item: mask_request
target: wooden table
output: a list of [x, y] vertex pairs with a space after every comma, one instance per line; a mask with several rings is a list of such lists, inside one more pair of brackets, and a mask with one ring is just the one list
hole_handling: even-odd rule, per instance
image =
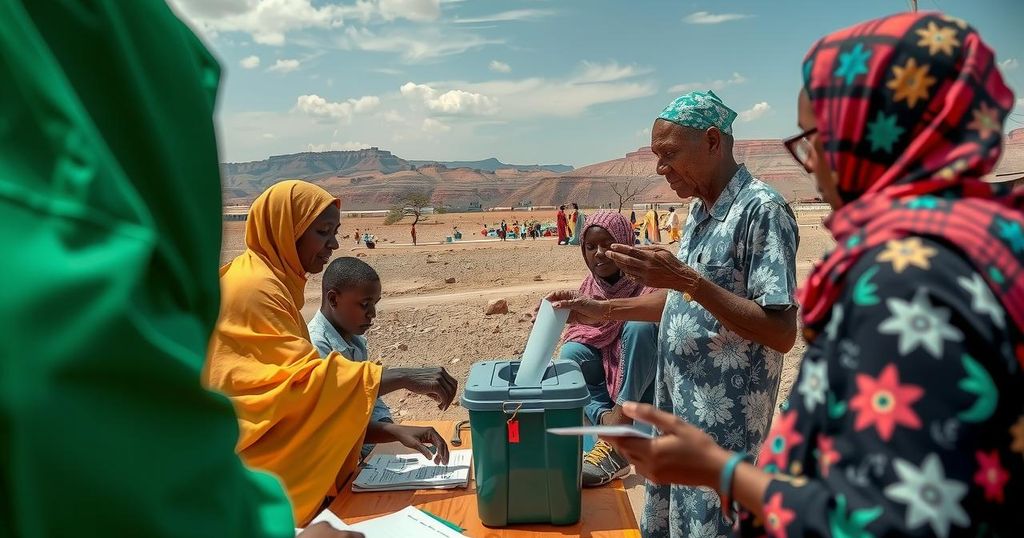
[[[471, 476], [469, 487], [464, 489], [439, 490], [399, 491], [368, 493], [353, 493], [349, 484], [328, 508], [349, 524], [391, 513], [410, 505], [422, 508], [463, 528], [466, 536], [477, 538], [522, 538], [542, 535], [639, 538], [640, 534], [622, 480], [616, 480], [604, 487], [584, 489], [582, 494], [581, 517], [577, 524], [568, 526], [540, 525], [518, 525], [502, 528], [490, 528], [483, 526], [479, 519], [475, 491], [475, 481]], [[410, 425], [434, 427], [449, 443], [454, 433], [455, 423], [450, 421], [434, 422], [404, 422]], [[374, 453], [410, 453], [413, 451], [397, 443], [377, 445]], [[462, 434], [463, 445], [452, 449], [469, 449], [472, 445], [470, 431], [465, 427]]]

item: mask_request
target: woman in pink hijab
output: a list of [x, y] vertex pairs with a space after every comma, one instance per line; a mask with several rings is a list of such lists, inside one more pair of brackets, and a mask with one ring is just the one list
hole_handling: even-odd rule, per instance
[[[632, 424], [632, 420], [621, 414], [621, 402], [632, 401], [652, 402], [656, 368], [658, 324], [650, 322], [627, 322], [611, 320], [597, 325], [570, 324], [564, 336], [559, 359], [576, 361], [581, 367], [592, 398], [585, 408], [586, 417], [594, 424]], [[591, 274], [584, 279], [578, 291], [569, 294], [597, 299], [628, 298], [648, 293], [651, 289], [624, 276], [613, 262], [604, 256], [612, 243], [632, 245], [634, 236], [629, 220], [616, 211], [599, 211], [587, 220], [580, 242], [583, 258]], [[628, 473], [629, 463], [603, 441], [599, 441], [583, 460], [583, 486], [601, 486]], [[567, 299], [566, 292], [557, 292], [548, 298]]]

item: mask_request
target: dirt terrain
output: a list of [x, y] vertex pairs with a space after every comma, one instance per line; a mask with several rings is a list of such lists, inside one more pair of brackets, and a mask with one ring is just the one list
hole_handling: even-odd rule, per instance
[[[417, 227], [421, 246], [411, 247], [408, 222], [384, 226], [381, 217], [343, 218], [338, 256], [361, 256], [377, 270], [382, 279], [384, 294], [375, 324], [367, 334], [370, 356], [387, 367], [444, 366], [461, 383], [465, 381], [470, 366], [476, 361], [519, 356], [522, 351], [531, 327], [530, 316], [538, 301], [550, 290], [576, 288], [586, 273], [579, 247], [558, 246], [553, 238], [500, 241], [481, 241], [479, 224], [554, 216], [549, 212], [497, 212], [436, 215]], [[801, 238], [797, 261], [798, 275], [802, 281], [812, 265], [833, 242], [820, 223], [823, 212], [798, 212]], [[395, 392], [384, 398], [398, 418], [426, 420], [437, 419], [459, 420], [466, 417], [466, 411], [457, 405], [442, 413], [426, 398]], [[226, 262], [244, 249], [244, 222], [226, 222], [222, 258]], [[304, 314], [308, 319], [320, 305], [320, 275], [313, 275], [307, 285]], [[799, 344], [788, 354], [783, 377], [783, 390], [789, 391], [803, 347]], [[351, 235], [354, 229], [369, 230], [381, 239], [381, 245], [372, 250], [356, 244]], [[505, 315], [485, 316], [483, 310], [489, 299], [506, 299], [510, 312]], [[462, 241], [451, 244], [441, 243], [455, 224], [465, 233]], [[456, 283], [444, 282], [453, 277]]]

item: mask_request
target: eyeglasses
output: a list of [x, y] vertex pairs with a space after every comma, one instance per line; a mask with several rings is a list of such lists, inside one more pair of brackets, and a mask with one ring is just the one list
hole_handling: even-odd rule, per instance
[[794, 159], [809, 173], [813, 173], [813, 168], [811, 164], [811, 157], [814, 152], [813, 146], [810, 140], [811, 136], [817, 133], [818, 129], [816, 127], [804, 131], [797, 135], [784, 139], [783, 144]]

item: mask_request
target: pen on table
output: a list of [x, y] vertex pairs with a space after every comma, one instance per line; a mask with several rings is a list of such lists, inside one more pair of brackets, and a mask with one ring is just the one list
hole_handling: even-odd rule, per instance
[[464, 529], [454, 523], [444, 519], [420, 507], [419, 510], [449, 528], [461, 533]]

